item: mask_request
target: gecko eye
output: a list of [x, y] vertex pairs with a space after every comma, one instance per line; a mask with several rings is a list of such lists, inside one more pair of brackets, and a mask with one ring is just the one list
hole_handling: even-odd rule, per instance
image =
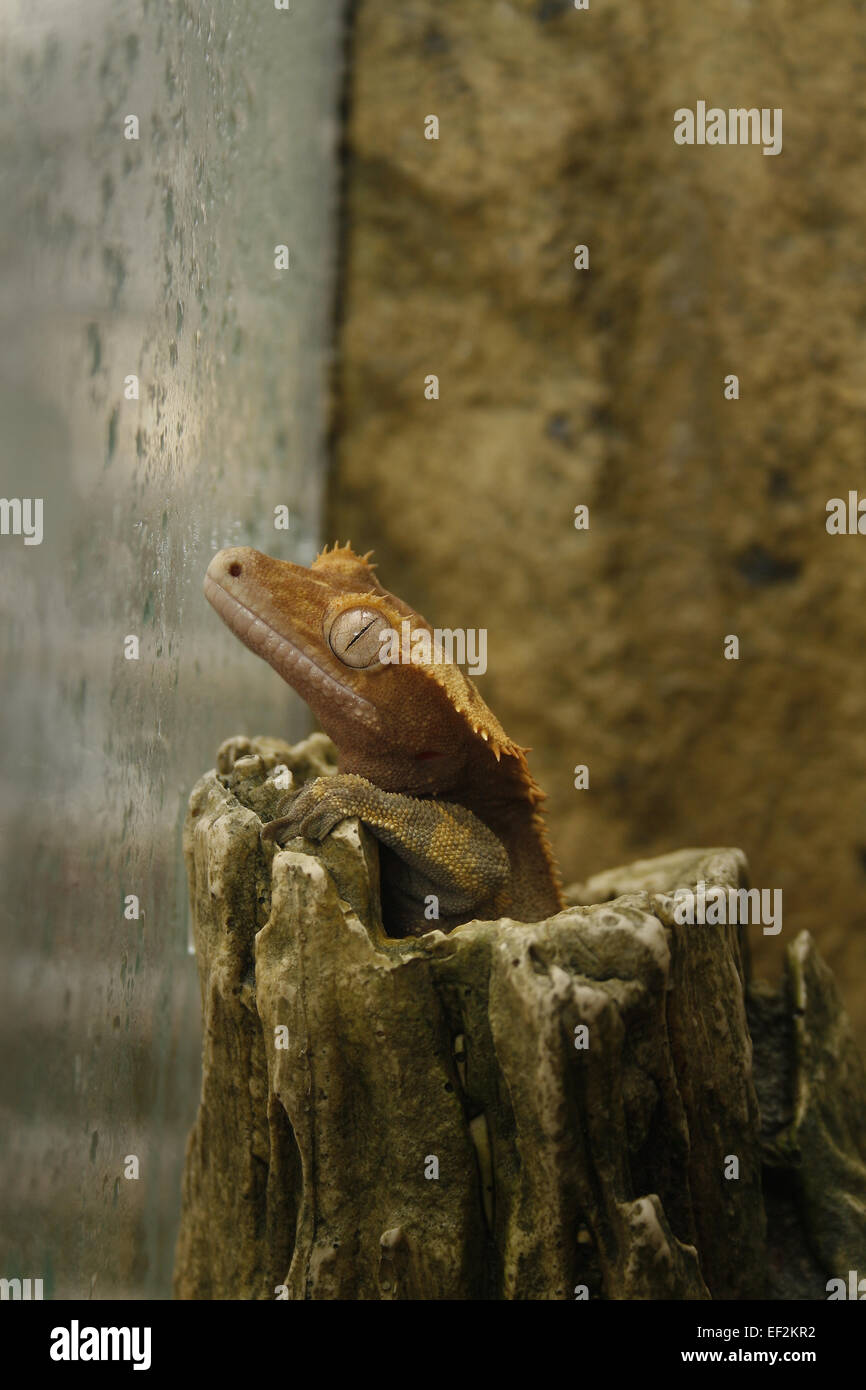
[[384, 615], [372, 608], [353, 608], [338, 614], [330, 628], [328, 639], [331, 649], [344, 664], [354, 668], [365, 668], [378, 664], [381, 634], [390, 626]]

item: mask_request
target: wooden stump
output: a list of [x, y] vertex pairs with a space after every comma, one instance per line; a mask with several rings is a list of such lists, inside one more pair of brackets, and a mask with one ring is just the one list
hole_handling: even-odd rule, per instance
[[866, 1084], [830, 979], [805, 933], [793, 946], [783, 989], [747, 994], [739, 927], [676, 925], [673, 894], [698, 883], [737, 888], [745, 883], [746, 863], [739, 850], [688, 850], [602, 875], [575, 891], [582, 902], [541, 923], [471, 922], [450, 933], [393, 941], [381, 929], [376, 842], [354, 821], [344, 822], [319, 846], [299, 839], [280, 851], [260, 840], [261, 824], [284, 809], [286, 767], [294, 784], [334, 771], [333, 750], [322, 734], [294, 748], [271, 739], [231, 739], [192, 794], [184, 836], [204, 1017], [202, 1099], [187, 1154], [174, 1292], [180, 1298], [491, 1299], [825, 1297], [824, 1282], [862, 1254], [866, 1217]]

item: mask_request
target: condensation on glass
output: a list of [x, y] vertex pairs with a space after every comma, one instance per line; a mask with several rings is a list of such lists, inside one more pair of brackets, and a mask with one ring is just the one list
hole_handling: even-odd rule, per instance
[[[318, 532], [326, 421], [326, 375], [332, 329], [342, 5], [179, 6], [162, 0], [132, 9], [104, 0], [59, 5], [21, 0], [0, 11], [0, 317], [0, 485], [10, 533], [0, 536], [2, 703], [2, 1129], [0, 1135], [0, 1277], [43, 1280], [44, 1297], [166, 1297], [169, 1293], [183, 1150], [198, 1098], [200, 1023], [195, 960], [189, 955], [180, 833], [188, 793], [222, 739], [236, 733], [301, 734], [305, 715], [278, 680], [226, 633], [200, 592], [207, 559], [220, 546], [243, 542], [308, 564]], [[279, 505], [291, 510], [291, 531], [275, 532], [272, 516]], [[277, 246], [288, 247], [289, 270], [277, 270]]]

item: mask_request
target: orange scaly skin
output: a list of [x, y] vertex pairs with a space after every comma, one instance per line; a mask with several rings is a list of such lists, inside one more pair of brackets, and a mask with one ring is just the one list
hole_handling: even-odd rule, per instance
[[392, 936], [420, 935], [437, 927], [445, 931], [473, 918], [509, 917], [534, 922], [564, 907], [558, 875], [539, 808], [543, 795], [530, 775], [524, 749], [510, 740], [471, 682], [454, 663], [381, 664], [379, 634], [385, 628], [433, 631], [423, 618], [378, 583], [371, 565], [347, 546], [324, 551], [308, 569], [244, 548], [223, 549], [211, 561], [204, 584], [207, 598], [238, 638], [270, 663], [305, 700], [338, 750], [339, 773], [304, 786], [287, 815], [263, 832], [282, 844], [294, 834], [321, 840], [340, 820], [357, 815], [381, 843], [383, 919]]

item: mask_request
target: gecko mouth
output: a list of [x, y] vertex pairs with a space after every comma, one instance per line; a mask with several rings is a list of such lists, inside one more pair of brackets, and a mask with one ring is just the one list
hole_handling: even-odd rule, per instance
[[378, 724], [378, 712], [370, 702], [325, 670], [295, 641], [279, 631], [234, 596], [208, 572], [203, 583], [205, 596], [217, 613], [241, 642], [275, 669], [307, 702], [319, 692], [360, 714], [371, 724]]

